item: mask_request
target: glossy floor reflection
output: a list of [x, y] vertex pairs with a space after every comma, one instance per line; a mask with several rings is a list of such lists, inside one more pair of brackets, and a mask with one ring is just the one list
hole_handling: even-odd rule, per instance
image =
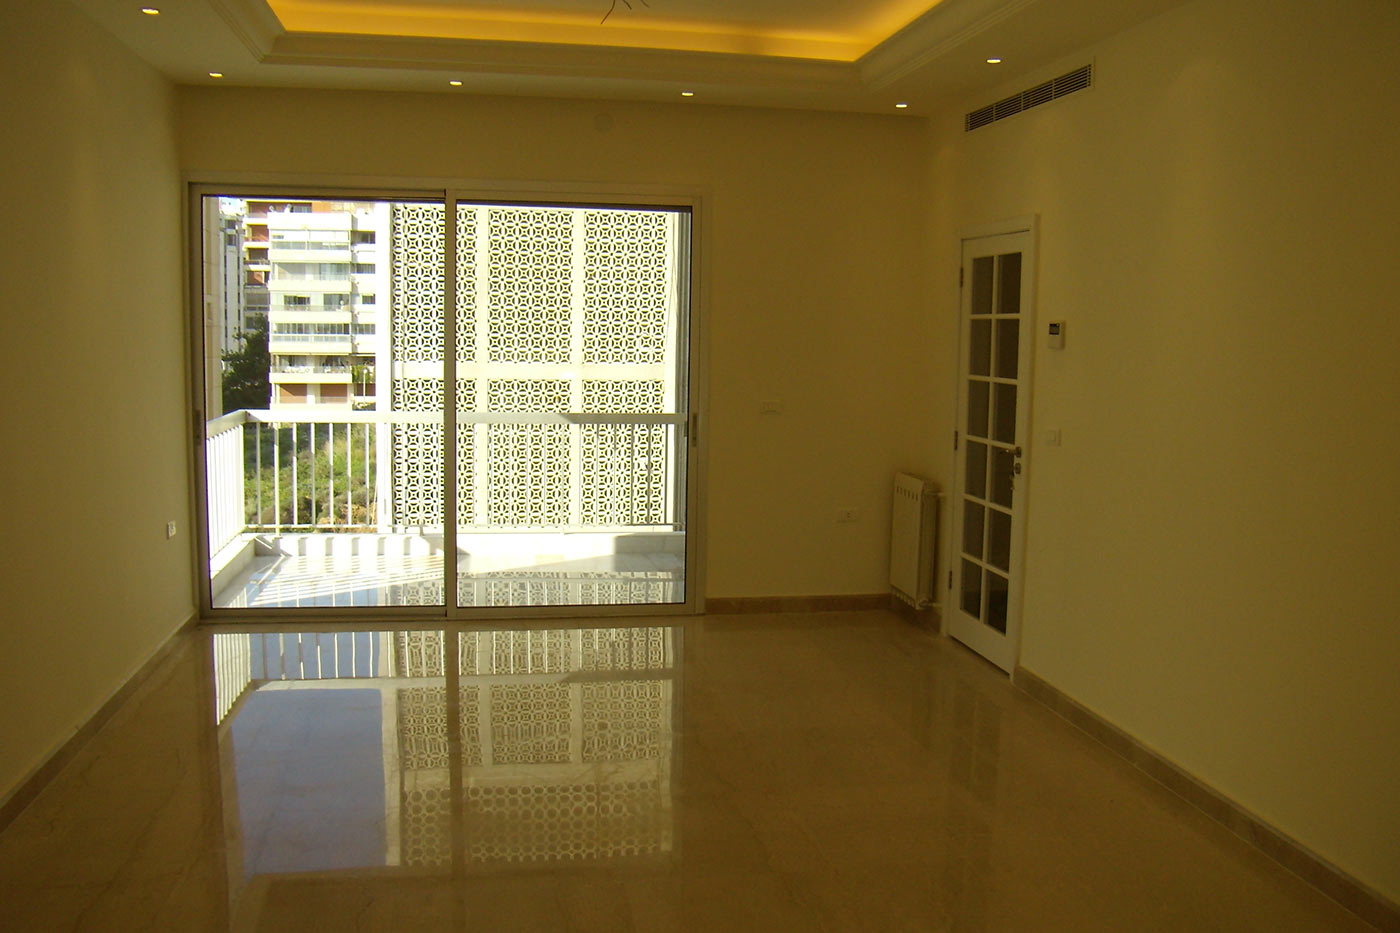
[[952, 642], [931, 637], [882, 612], [693, 619], [679, 626], [290, 634], [195, 633], [0, 838], [0, 930], [417, 931], [909, 930], [913, 931], [1366, 930], [1372, 929], [1011, 687], [1005, 678]]

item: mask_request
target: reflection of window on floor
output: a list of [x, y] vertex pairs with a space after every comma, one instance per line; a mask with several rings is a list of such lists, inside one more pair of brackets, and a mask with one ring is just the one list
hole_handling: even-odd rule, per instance
[[[349, 795], [383, 801], [383, 814], [336, 811], [352, 822], [297, 825], [302, 838], [295, 865], [265, 862], [262, 850], [279, 859], [274, 847], [254, 844], [243, 852], [245, 875], [377, 866], [446, 870], [454, 862], [453, 825], [461, 826], [463, 869], [492, 870], [665, 857], [673, 846], [671, 775], [676, 662], [673, 630], [662, 626], [524, 631], [228, 634], [214, 636], [217, 719], [230, 722], [221, 741], [233, 743], [238, 772], [225, 784], [226, 812], [243, 815], [242, 838], [253, 842], [279, 830], [256, 805], [257, 796], [278, 798], [277, 789], [261, 783], [289, 773], [325, 797], [326, 810]], [[279, 733], [296, 729], [305, 757], [260, 768], [266, 754], [286, 754]], [[356, 702], [315, 703], [328, 690], [355, 691]], [[352, 708], [360, 719], [325, 719], [326, 712]], [[447, 704], [448, 673], [458, 686], [455, 704]], [[456, 821], [451, 790], [454, 783], [463, 789]], [[335, 841], [360, 841], [347, 849]]]

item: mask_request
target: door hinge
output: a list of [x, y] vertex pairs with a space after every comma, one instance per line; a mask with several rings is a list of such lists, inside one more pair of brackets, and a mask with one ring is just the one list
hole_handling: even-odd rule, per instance
[[965, 267], [960, 266], [959, 271], [959, 287], [962, 288], [964, 284]]
[[698, 447], [698, 413], [691, 413], [688, 424], [689, 444], [694, 447]]
[[955, 429], [954, 434], [954, 443], [953, 447], [954, 451], [957, 451], [959, 446], [959, 431]]
[[948, 580], [947, 587], [950, 591], [953, 587], [953, 571], [949, 569], [948, 574]]

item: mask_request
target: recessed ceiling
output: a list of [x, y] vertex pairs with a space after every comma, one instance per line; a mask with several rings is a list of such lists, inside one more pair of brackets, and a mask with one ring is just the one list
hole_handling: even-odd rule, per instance
[[141, 3], [130, 0], [72, 0], [140, 56], [178, 84], [343, 88], [680, 102], [681, 90], [694, 92], [685, 102], [894, 113], [897, 101], [910, 103], [900, 114], [928, 113], [1031, 72], [1176, 5], [1183, 0], [745, 0], [604, 0], [238, 0], [167, 0], [158, 16], [141, 15]]
[[268, 0], [272, 11], [287, 30], [294, 32], [405, 36], [663, 49], [673, 51], [716, 52], [853, 62], [937, 4], [937, 0], [874, 0], [856, 4], [845, 0], [751, 0], [745, 3], [718, 4], [710, 0], [622, 0], [554, 0], [425, 0], [407, 3], [366, 2], [362, 0]]

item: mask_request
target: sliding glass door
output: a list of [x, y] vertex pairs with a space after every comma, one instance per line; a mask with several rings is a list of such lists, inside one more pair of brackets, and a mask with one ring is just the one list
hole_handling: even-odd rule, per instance
[[654, 606], [686, 604], [690, 431], [690, 214], [688, 209], [467, 201], [453, 197], [349, 198], [237, 192], [198, 190], [201, 265], [204, 515], [211, 611], [412, 607], [457, 616], [500, 607]]

